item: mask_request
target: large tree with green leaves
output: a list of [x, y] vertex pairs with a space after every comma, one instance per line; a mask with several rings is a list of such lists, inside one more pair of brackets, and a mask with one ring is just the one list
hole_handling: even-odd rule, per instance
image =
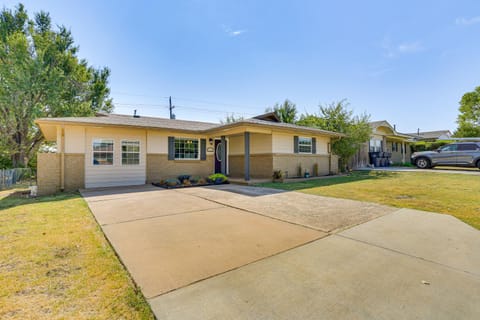
[[280, 120], [281, 122], [288, 123], [295, 123], [295, 122], [297, 118], [297, 112], [296, 105], [292, 102], [287, 99], [281, 104], [277, 103], [272, 107], [267, 108], [265, 112], [275, 112], [275, 113]]
[[462, 96], [459, 109], [460, 113], [457, 119], [458, 127], [454, 135], [457, 137], [480, 137], [480, 86], [476, 87], [474, 91], [466, 93]]
[[351, 157], [359, 150], [363, 143], [369, 141], [371, 133], [371, 128], [369, 124], [369, 115], [365, 114], [359, 115], [354, 115], [352, 110], [349, 109], [349, 103], [345, 100], [332, 103], [324, 106], [320, 106], [320, 114], [308, 114], [302, 115], [297, 123], [299, 125], [314, 127], [322, 129], [346, 134], [345, 137], [335, 140], [332, 144], [332, 151], [339, 156], [341, 169], [344, 170]]
[[64, 26], [53, 27], [49, 14], [41, 11], [30, 18], [23, 5], [19, 4], [13, 11], [5, 8], [0, 12], [0, 156], [12, 158], [12, 166], [25, 166], [28, 161], [37, 151], [43, 140], [41, 133], [34, 124], [34, 120], [39, 117], [84, 116], [92, 115], [99, 111], [112, 112], [113, 106], [109, 94], [108, 80], [110, 73], [108, 68], [96, 69], [88, 65], [87, 61], [77, 57], [78, 47], [74, 45], [74, 41], [70, 31]]

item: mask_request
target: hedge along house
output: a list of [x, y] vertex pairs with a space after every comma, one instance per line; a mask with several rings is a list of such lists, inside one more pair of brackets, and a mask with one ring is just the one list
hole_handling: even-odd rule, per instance
[[102, 114], [92, 117], [43, 118], [35, 120], [46, 140], [56, 142], [57, 153], [39, 153], [37, 163], [37, 183], [40, 194], [48, 194], [63, 190], [73, 190], [84, 188], [136, 185], [154, 182], [184, 174], [204, 177], [214, 173], [223, 173], [235, 178], [249, 180], [253, 178], [271, 178], [273, 170], [281, 170], [291, 177], [296, 175], [299, 166], [313, 173], [315, 164], [319, 175], [327, 175], [338, 170], [338, 158], [332, 154], [330, 147], [331, 139], [340, 138], [342, 134], [318, 129], [280, 123], [274, 114], [270, 113], [256, 117], [225, 125], [212, 123], [110, 114]]
[[387, 121], [383, 120], [368, 123], [372, 129], [372, 133], [369, 141], [364, 144], [353, 158], [350, 164], [353, 168], [357, 168], [366, 167], [367, 165], [380, 166], [385, 166], [387, 161], [395, 163], [405, 163], [410, 161], [411, 150], [410, 145], [413, 141], [412, 135], [397, 132], [395, 126], [390, 125]]

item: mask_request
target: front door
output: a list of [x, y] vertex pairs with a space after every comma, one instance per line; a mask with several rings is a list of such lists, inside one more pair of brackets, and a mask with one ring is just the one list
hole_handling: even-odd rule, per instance
[[[222, 163], [223, 159], [222, 158], [223, 153], [221, 140], [215, 140], [215, 164], [215, 173], [221, 173]], [[226, 155], [226, 151], [225, 149], [225, 153]]]

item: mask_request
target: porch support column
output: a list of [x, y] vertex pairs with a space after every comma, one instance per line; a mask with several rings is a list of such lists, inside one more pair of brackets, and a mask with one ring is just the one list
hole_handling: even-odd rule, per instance
[[221, 173], [225, 175], [227, 174], [226, 170], [227, 154], [226, 141], [225, 136], [221, 136], [221, 147], [222, 145], [221, 152]]
[[402, 141], [402, 163], [404, 164], [406, 160], [405, 158], [406, 152], [406, 146], [404, 141]]
[[245, 131], [244, 136], [244, 175], [245, 181], [249, 181], [250, 179], [250, 133]]

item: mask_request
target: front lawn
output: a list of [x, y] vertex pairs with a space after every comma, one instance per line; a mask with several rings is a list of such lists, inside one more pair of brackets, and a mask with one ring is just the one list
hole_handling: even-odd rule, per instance
[[137, 290], [95, 221], [84, 200], [77, 194], [62, 194], [57, 196], [28, 199], [22, 194], [4, 190], [0, 195], [0, 319], [154, 319], [151, 311], [141, 293]]
[[260, 186], [289, 190], [295, 190], [310, 194], [350, 199], [373, 202], [403, 208], [408, 208], [450, 214], [480, 230], [480, 176], [476, 175], [434, 173], [426, 172], [397, 172], [363, 171], [361, 172], [354, 172], [346, 176], [335, 177], [291, 183], [265, 183]]

